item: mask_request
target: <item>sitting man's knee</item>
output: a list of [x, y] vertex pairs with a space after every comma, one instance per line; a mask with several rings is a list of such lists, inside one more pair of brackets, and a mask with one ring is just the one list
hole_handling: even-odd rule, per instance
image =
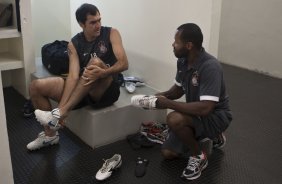
[[161, 151], [162, 155], [164, 158], [169, 160], [174, 159], [179, 157], [180, 156], [176, 153], [170, 150], [166, 149], [162, 149]]
[[98, 58], [92, 58], [89, 63], [88, 65], [95, 65], [102, 68], [106, 67], [106, 66], [102, 60]]
[[29, 86], [29, 91], [31, 92], [35, 92], [37, 89], [39, 85], [39, 81], [40, 80], [36, 79], [32, 81], [31, 82]]

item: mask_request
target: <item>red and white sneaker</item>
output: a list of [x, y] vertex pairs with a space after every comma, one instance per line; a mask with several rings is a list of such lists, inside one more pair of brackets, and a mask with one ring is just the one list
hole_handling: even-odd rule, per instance
[[188, 180], [193, 180], [199, 178], [201, 176], [201, 172], [207, 167], [208, 163], [208, 161], [206, 156], [203, 152], [201, 155], [194, 156], [190, 156], [189, 159], [187, 166], [184, 170], [181, 177], [184, 178], [186, 178]]

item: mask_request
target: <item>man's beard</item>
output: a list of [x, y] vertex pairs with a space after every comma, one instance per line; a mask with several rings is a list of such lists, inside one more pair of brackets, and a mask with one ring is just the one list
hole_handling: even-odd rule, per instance
[[188, 56], [189, 54], [189, 50], [185, 48], [183, 48], [179, 50], [174, 50], [174, 53], [177, 58], [183, 58]]

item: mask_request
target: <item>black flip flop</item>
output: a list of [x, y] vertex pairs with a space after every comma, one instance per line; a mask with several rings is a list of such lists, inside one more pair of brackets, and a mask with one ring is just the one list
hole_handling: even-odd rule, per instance
[[135, 176], [138, 177], [143, 177], [146, 173], [146, 167], [148, 166], [149, 162], [149, 160], [144, 158], [138, 157], [136, 163], [135, 172]]

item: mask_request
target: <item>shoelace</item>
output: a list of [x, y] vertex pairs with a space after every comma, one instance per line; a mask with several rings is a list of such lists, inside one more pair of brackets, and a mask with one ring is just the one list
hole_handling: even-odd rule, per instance
[[199, 159], [195, 157], [190, 157], [189, 160], [187, 167], [186, 166], [187, 169], [195, 171], [196, 168], [199, 167], [200, 163], [200, 159]]
[[[38, 138], [45, 138], [46, 136], [45, 132], [43, 131], [38, 134]], [[56, 132], [56, 134], [54, 136], [58, 136]], [[52, 136], [52, 137], [53, 137], [53, 136]]]
[[144, 106], [149, 106], [150, 108], [150, 103], [151, 101], [150, 100], [155, 97], [149, 96], [145, 96], [144, 98], [140, 100], [140, 104]]
[[159, 123], [155, 123], [153, 126], [153, 127], [158, 129], [165, 130], [167, 128], [165, 124]]
[[60, 117], [60, 112], [58, 108], [56, 108], [52, 110], [51, 113], [53, 117], [57, 118], [55, 126], [56, 128], [58, 126]]
[[58, 126], [59, 122], [59, 120], [57, 120], [55, 126], [56, 128]]
[[106, 172], [108, 168], [107, 168], [109, 164], [109, 159], [105, 159], [107, 160], [103, 159], [104, 163], [101, 169], [101, 170], [102, 173]]
[[224, 141], [222, 136], [218, 136], [218, 137], [213, 139], [213, 144], [222, 144]]
[[43, 132], [45, 131], [41, 132], [38, 134], [38, 138], [43, 137], [45, 136], [45, 132]]
[[149, 127], [149, 132], [152, 133], [161, 133], [161, 134], [168, 128], [166, 126], [160, 123], [155, 123], [150, 129]]
[[220, 142], [218, 138], [214, 138], [216, 139], [213, 139], [213, 142], [217, 144]]
[[34, 144], [38, 144], [36, 145], [43, 143], [41, 142], [46, 140], [46, 137], [45, 132], [40, 132], [42, 133], [39, 133], [37, 138], [34, 142], [36, 143]]

